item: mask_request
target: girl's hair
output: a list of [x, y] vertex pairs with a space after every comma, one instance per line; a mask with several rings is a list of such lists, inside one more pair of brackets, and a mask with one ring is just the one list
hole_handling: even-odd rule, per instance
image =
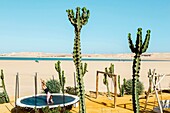
[[42, 79], [42, 84], [45, 85], [45, 81], [43, 80]]

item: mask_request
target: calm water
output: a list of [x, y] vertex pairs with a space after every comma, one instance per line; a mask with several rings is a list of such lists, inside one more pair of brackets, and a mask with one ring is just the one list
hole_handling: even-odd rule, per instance
[[[72, 58], [58, 57], [53, 58], [47, 57], [49, 58], [42, 57], [44, 58], [34, 57], [0, 57], [0, 60], [17, 60], [22, 61], [23, 60], [32, 61], [30, 60], [35, 61], [59, 61], [57, 60], [64, 61], [72, 61], [73, 59]], [[82, 58], [82, 61], [133, 61], [133, 59], [123, 59], [109, 58]], [[141, 60], [144, 61], [161, 61], [170, 62], [170, 60]]]

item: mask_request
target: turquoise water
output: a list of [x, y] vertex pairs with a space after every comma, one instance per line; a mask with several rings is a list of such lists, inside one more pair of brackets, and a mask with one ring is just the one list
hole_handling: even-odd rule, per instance
[[[16, 60], [20, 61], [24, 60], [31, 61], [59, 61], [57, 60], [64, 61], [72, 61], [73, 59], [72, 58], [60, 57], [51, 58], [51, 57], [46, 58], [46, 57], [41, 58], [37, 57], [0, 57], [0, 60]], [[123, 59], [109, 58], [82, 58], [82, 61], [133, 61], [133, 59]], [[170, 62], [170, 60], [141, 60], [144, 61], [163, 61]]]

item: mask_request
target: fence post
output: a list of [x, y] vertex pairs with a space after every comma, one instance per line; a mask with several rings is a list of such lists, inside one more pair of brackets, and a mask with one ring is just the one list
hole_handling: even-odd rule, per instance
[[36, 109], [37, 97], [37, 73], [36, 71], [34, 79], [35, 81], [35, 107]]

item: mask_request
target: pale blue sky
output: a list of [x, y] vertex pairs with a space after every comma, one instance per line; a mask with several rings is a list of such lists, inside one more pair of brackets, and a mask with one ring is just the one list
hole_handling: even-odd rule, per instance
[[19, 52], [39, 52], [62, 53], [72, 53], [73, 44], [74, 36], [74, 29], [69, 21], [67, 16], [66, 9], [74, 9], [74, 12], [77, 6], [81, 7], [85, 7], [90, 10], [90, 16], [89, 21], [87, 25], [83, 26], [81, 34], [81, 43], [82, 53], [104, 53], [108, 54], [113, 53], [131, 53], [128, 44], [127, 36], [129, 32], [130, 32], [135, 43], [137, 27], [143, 27], [143, 37], [145, 37], [146, 32], [147, 28], [151, 30], [151, 38], [149, 47], [147, 52], [170, 52], [170, 0], [105, 0], [0, 0], [0, 53]]

